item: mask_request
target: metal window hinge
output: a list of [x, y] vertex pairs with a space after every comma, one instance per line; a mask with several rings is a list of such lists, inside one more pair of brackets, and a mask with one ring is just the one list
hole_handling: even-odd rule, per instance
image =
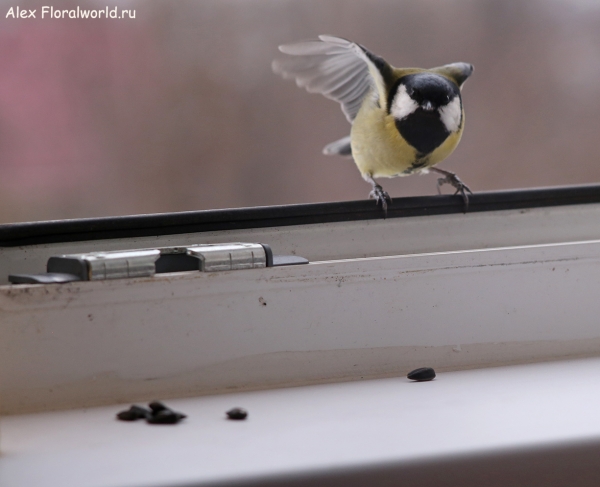
[[96, 252], [84, 254], [73, 254], [51, 257], [46, 264], [48, 273], [70, 274], [76, 276], [81, 280], [100, 280], [152, 276], [155, 272], [155, 262], [160, 256], [160, 249], [150, 250], [117, 251], [107, 252]]
[[196, 271], [209, 272], [304, 264], [309, 263], [305, 258], [294, 256], [274, 256], [270, 247], [266, 244], [246, 243], [224, 243], [150, 249], [98, 252], [52, 256], [47, 263], [47, 274], [9, 274], [9, 281], [14, 284], [49, 283], [61, 283], [75, 281], [101, 280], [138, 277], [150, 277], [157, 273]]
[[231, 244], [199, 245], [187, 248], [187, 254], [197, 258], [200, 263], [200, 270], [209, 272], [214, 271], [234, 270], [267, 267], [267, 252], [263, 246], [259, 244], [241, 243], [233, 243]]

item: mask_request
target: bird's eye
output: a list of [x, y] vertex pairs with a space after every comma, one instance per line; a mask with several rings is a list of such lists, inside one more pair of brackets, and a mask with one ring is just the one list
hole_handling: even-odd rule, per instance
[[446, 95], [446, 101], [450, 101], [450, 99], [449, 95]]

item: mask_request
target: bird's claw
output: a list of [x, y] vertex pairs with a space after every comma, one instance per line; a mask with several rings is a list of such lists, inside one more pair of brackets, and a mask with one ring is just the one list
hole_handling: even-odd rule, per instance
[[371, 199], [375, 199], [377, 205], [381, 205], [385, 215], [387, 216], [387, 211], [388, 203], [392, 204], [392, 200], [388, 193], [382, 189], [384, 188], [377, 184], [373, 186], [373, 190], [370, 192], [369, 197]]
[[449, 184], [455, 188], [456, 190], [454, 194], [455, 195], [460, 193], [463, 199], [464, 203], [464, 207], [465, 213], [468, 209], [469, 203], [469, 199], [467, 193], [474, 194], [469, 187], [461, 181], [459, 177], [455, 173], [447, 172], [444, 178], [438, 178], [437, 186], [438, 194], [441, 194], [441, 186], [445, 184]]

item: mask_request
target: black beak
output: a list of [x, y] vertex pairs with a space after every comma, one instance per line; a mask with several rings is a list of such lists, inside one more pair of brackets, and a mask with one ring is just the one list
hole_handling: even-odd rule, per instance
[[429, 101], [427, 100], [423, 102], [421, 106], [426, 111], [432, 111], [434, 108], [433, 104]]

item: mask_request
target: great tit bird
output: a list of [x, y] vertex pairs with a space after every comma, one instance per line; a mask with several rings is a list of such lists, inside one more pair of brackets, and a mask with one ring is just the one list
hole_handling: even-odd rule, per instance
[[387, 212], [387, 204], [391, 199], [374, 178], [403, 176], [434, 171], [442, 175], [438, 180], [438, 193], [443, 183], [451, 184], [462, 195], [466, 210], [468, 203], [467, 192], [473, 193], [454, 173], [434, 167], [453, 152], [462, 137], [465, 119], [460, 91], [463, 84], [473, 71], [473, 65], [465, 63], [454, 63], [431, 69], [411, 68], [394, 68], [383, 59], [360, 45], [338, 37], [320, 35], [318, 39], [279, 46], [279, 50], [289, 56], [273, 61], [273, 70], [285, 78], [294, 78], [299, 87], [304, 87], [308, 92], [321, 94], [340, 103], [348, 121], [352, 124], [350, 135], [326, 146], [322, 152], [329, 155], [352, 156], [363, 178], [373, 186], [370, 195]]

